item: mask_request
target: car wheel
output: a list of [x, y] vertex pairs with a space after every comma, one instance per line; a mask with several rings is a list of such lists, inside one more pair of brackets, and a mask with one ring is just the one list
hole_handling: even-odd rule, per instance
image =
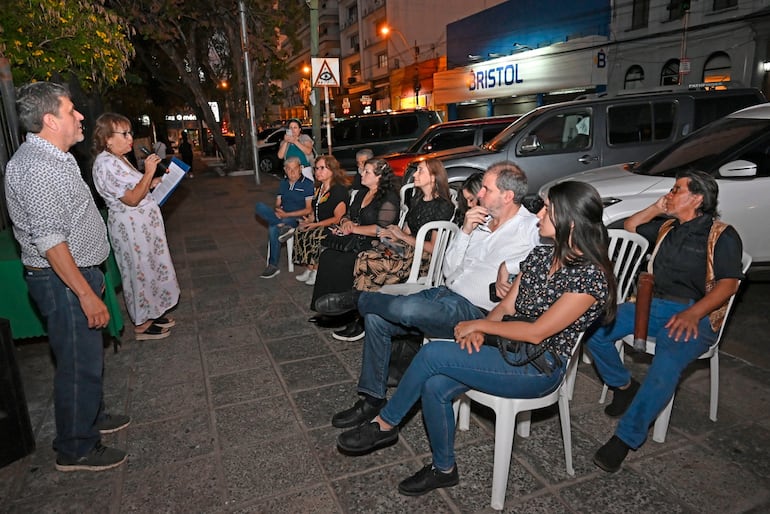
[[260, 172], [265, 173], [275, 174], [278, 167], [277, 159], [271, 156], [264, 156], [259, 158], [259, 166]]

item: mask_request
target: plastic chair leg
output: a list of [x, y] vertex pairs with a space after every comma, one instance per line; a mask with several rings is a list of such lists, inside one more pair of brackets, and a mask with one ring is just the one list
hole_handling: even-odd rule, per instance
[[527, 410], [518, 414], [518, 419], [515, 418], [516, 422], [516, 432], [519, 436], [524, 437], [530, 437], [531, 421], [531, 410]]
[[286, 241], [287, 250], [288, 266], [288, 271], [292, 273], [294, 272], [293, 253], [293, 236]]
[[462, 431], [469, 431], [471, 402], [467, 396], [463, 395], [455, 402], [455, 413], [457, 421], [457, 428]]
[[664, 443], [666, 436], [675, 396], [674, 394], [668, 403], [658, 416], [654, 424], [653, 433], [653, 440], [659, 443]]
[[563, 442], [565, 457], [565, 461], [567, 473], [571, 476], [575, 475], [572, 458], [571, 429], [571, 424], [569, 408], [569, 400], [567, 395], [560, 395], [558, 403]]
[[516, 421], [517, 412], [504, 408], [496, 412], [494, 461], [493, 472], [491, 502], [492, 508], [496, 510], [502, 510], [504, 505], [506, 491], [508, 479], [514, 435], [514, 424]]
[[709, 416], [712, 421], [717, 422], [717, 415], [719, 396], [719, 366], [718, 347], [709, 360], [710, 364], [710, 407]]

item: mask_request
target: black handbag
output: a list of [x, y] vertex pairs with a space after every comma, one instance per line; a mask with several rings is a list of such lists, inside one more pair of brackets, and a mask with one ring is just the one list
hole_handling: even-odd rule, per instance
[[370, 238], [356, 234], [340, 235], [329, 233], [326, 238], [322, 241], [321, 245], [326, 248], [346, 253], [358, 253], [371, 247]]
[[[543, 344], [534, 344], [524, 341], [512, 340], [496, 335], [485, 334], [484, 339], [484, 345], [497, 347], [506, 363], [512, 366], [519, 367], [531, 364], [540, 372], [547, 375], [551, 375], [561, 361], [557, 355]], [[505, 315], [501, 321], [527, 321], [532, 322], [536, 318], [531, 318], [519, 315]], [[553, 366], [545, 356], [549, 352], [552, 354], [555, 361]], [[519, 358], [512, 359], [511, 354]]]

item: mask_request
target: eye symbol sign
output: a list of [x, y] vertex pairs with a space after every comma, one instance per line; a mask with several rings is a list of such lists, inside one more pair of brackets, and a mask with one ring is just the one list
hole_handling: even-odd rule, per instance
[[327, 70], [322, 70], [324, 71], [321, 71], [318, 77], [321, 81], [329, 81], [333, 79], [333, 76], [331, 72]]

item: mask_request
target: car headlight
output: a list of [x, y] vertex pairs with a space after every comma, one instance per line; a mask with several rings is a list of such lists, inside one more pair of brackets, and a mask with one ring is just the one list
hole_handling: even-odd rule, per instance
[[603, 207], [606, 208], [622, 201], [622, 200], [617, 198], [611, 197], [603, 197], [602, 200]]

